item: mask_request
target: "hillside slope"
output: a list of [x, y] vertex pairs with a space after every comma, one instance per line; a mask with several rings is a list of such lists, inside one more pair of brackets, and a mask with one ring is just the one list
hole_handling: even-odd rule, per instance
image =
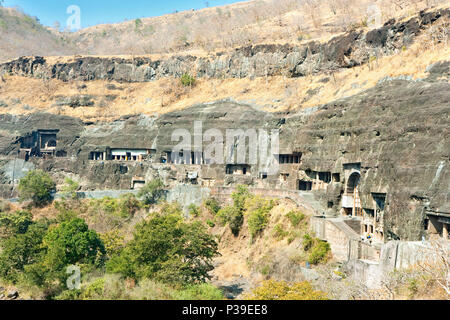
[[31, 17], [23, 13], [19, 9], [4, 8], [0, 7], [0, 61], [22, 56], [31, 55], [64, 55], [72, 53], [75, 50], [75, 46], [69, 43], [66, 37], [43, 26], [36, 17]]
[[39, 55], [43, 56], [80, 54], [89, 55], [130, 55], [184, 53], [200, 55], [247, 45], [275, 43], [299, 44], [309, 40], [327, 41], [330, 37], [357, 27], [377, 27], [392, 18], [408, 17], [424, 9], [444, 5], [446, 0], [416, 0], [412, 1], [392, 0], [361, 0], [310, 0], [302, 2], [294, 0], [267, 0], [244, 2], [221, 7], [208, 8], [197, 11], [188, 11], [152, 18], [144, 18], [113, 24], [93, 26], [74, 33], [55, 31], [42, 26], [37, 19], [28, 16], [15, 9], [0, 7], [0, 29], [2, 33], [0, 40], [0, 62], [26, 55]]

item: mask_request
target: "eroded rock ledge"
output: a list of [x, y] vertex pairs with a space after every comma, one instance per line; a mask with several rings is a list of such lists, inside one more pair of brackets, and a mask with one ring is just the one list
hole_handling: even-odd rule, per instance
[[[362, 93], [309, 110], [304, 110], [294, 114], [269, 113], [256, 110], [252, 106], [226, 101], [204, 104], [154, 117], [142, 115], [128, 116], [114, 122], [84, 123], [79, 119], [64, 116], [38, 113], [27, 116], [0, 115], [0, 196], [9, 197], [14, 193], [14, 179], [21, 178], [16, 173], [22, 165], [31, 166], [50, 172], [59, 185], [69, 175], [81, 183], [83, 190], [130, 189], [136, 176], [146, 182], [158, 176], [163, 178], [168, 185], [189, 185], [189, 172], [197, 172], [197, 185], [218, 189], [243, 184], [256, 188], [279, 191], [301, 190], [307, 194], [313, 194], [329, 212], [338, 213], [342, 208], [343, 198], [353, 175], [357, 172], [360, 176], [359, 187], [362, 209], [372, 212], [374, 197], [384, 197], [387, 210], [383, 218], [385, 232], [398, 235], [402, 239], [418, 240], [424, 231], [423, 225], [427, 210], [438, 212], [449, 212], [450, 146], [449, 122], [450, 104], [450, 88], [448, 82], [393, 80], [385, 81]], [[260, 166], [247, 164], [245, 172], [230, 173], [227, 165], [175, 165], [159, 160], [177, 143], [171, 142], [171, 134], [177, 129], [187, 129], [193, 134], [194, 121], [203, 121], [203, 131], [214, 128], [223, 132], [230, 128], [280, 129], [280, 154], [288, 155], [289, 160], [280, 165], [279, 174], [262, 176]], [[31, 157], [27, 163], [19, 157], [31, 133], [37, 130], [49, 133], [57, 131], [56, 157]], [[152, 151], [153, 159], [141, 161], [129, 161], [104, 158], [109, 148]], [[448, 64], [439, 64], [435, 71], [441, 74], [448, 73]]]
[[163, 60], [154, 60], [144, 57], [137, 57], [132, 59], [92, 57], [75, 57], [73, 61], [65, 63], [49, 63], [44, 57], [24, 57], [0, 65], [0, 75], [7, 74], [38, 78], [52, 78], [64, 81], [89, 81], [102, 79], [106, 80], [124, 82], [145, 82], [167, 77], [179, 77], [188, 72], [198, 77], [223, 78], [235, 78], [258, 77], [281, 75], [292, 77], [299, 77], [314, 73], [328, 72], [342, 68], [348, 68], [366, 63], [373, 57], [377, 57], [384, 54], [391, 54], [411, 44], [415, 38], [430, 26], [439, 24], [447, 20], [450, 16], [450, 9], [444, 9], [439, 11], [429, 12], [422, 12], [417, 16], [405, 22], [390, 20], [382, 27], [365, 33], [361, 31], [353, 31], [336, 37], [325, 43], [320, 43], [313, 41], [301, 46], [287, 45], [258, 45], [239, 48], [230, 53], [223, 52], [207, 57], [183, 56], [176, 56]]

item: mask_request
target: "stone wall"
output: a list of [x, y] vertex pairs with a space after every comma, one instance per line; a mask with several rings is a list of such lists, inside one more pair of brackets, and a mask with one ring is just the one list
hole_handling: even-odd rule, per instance
[[[366, 285], [369, 289], [378, 289], [382, 287], [383, 281], [387, 279], [392, 271], [397, 270], [405, 270], [418, 264], [423, 263], [432, 263], [442, 258], [437, 253], [433, 246], [430, 242], [417, 242], [395, 241], [391, 241], [382, 245], [380, 249], [381, 255], [380, 260], [351, 259], [346, 264], [346, 268], [352, 278], [361, 282]], [[442, 242], [441, 245], [450, 246], [450, 242]]]

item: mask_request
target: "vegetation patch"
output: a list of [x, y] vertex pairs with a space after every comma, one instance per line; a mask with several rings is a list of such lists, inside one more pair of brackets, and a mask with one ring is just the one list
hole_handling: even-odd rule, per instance
[[308, 253], [308, 262], [311, 264], [316, 265], [320, 263], [326, 263], [330, 257], [331, 249], [329, 243], [313, 237], [308, 234], [306, 234], [303, 239], [303, 247], [304, 251]]
[[325, 292], [314, 290], [310, 283], [306, 282], [302, 282], [290, 284], [284, 281], [269, 280], [264, 282], [261, 286], [256, 288], [249, 294], [245, 296], [245, 300], [328, 300], [327, 294]]

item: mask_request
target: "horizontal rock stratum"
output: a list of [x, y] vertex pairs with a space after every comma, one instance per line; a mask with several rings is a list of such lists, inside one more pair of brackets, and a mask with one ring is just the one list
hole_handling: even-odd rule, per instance
[[431, 26], [442, 23], [450, 17], [450, 9], [444, 9], [433, 12], [422, 12], [417, 16], [406, 21], [398, 22], [393, 19], [389, 21], [382, 27], [365, 33], [361, 31], [354, 31], [335, 37], [329, 41], [324, 43], [313, 41], [301, 46], [287, 45], [257, 45], [238, 48], [231, 52], [223, 52], [205, 57], [187, 56], [175, 56], [165, 59], [156, 60], [146, 57], [120, 58], [90, 57], [76, 56], [68, 62], [49, 62], [43, 57], [23, 57], [0, 65], [0, 75], [7, 74], [38, 78], [52, 78], [64, 81], [75, 81], [112, 80], [120, 82], [145, 82], [167, 77], [180, 77], [185, 73], [189, 73], [197, 77], [224, 78], [232, 78], [261, 77], [279, 75], [290, 77], [299, 77], [314, 73], [329, 72], [342, 68], [348, 68], [367, 63], [371, 58], [393, 53], [409, 46], [419, 34]]

